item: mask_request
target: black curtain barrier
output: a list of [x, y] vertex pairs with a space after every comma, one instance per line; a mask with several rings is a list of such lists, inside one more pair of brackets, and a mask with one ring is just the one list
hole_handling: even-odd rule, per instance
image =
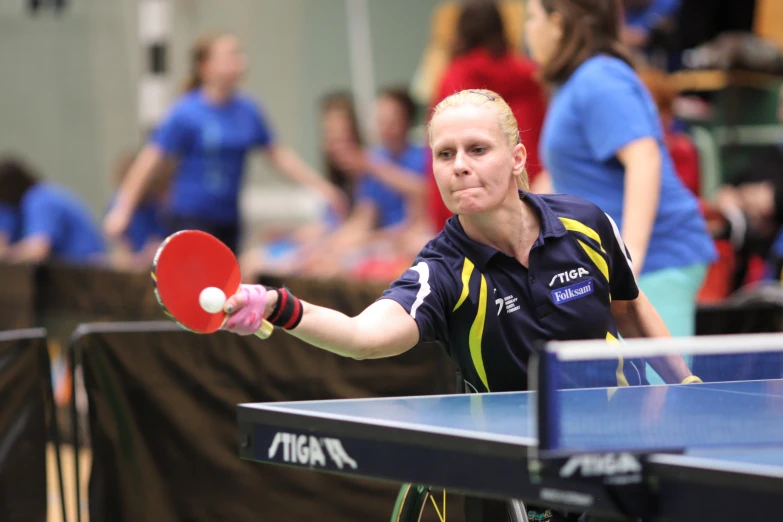
[[[46, 330], [32, 329], [0, 332], [0, 519], [4, 522], [47, 522], [47, 484], [46, 451], [49, 438], [47, 427], [54, 429], [55, 425], [52, 421], [53, 407], [49, 360], [46, 342]], [[57, 472], [61, 472], [59, 454], [59, 441], [56, 435], [51, 437], [57, 451]]]
[[[783, 288], [778, 284], [771, 284], [738, 292], [724, 303], [697, 308], [696, 329], [697, 335], [721, 335], [767, 333], [783, 332]], [[724, 357], [723, 362], [719, 364], [714, 356], [694, 356], [693, 361], [693, 372], [706, 381], [770, 379], [779, 379], [783, 373], [783, 341], [779, 352], [760, 354], [750, 354], [736, 355], [731, 359]]]
[[89, 409], [89, 429], [93, 458], [89, 487], [90, 522], [114, 522], [148, 520], [167, 522], [228, 520], [235, 522], [294, 520], [351, 521], [387, 520], [400, 486], [242, 461], [238, 457], [236, 404], [250, 402], [444, 393], [454, 392], [454, 372], [440, 348], [424, 344], [399, 357], [369, 362], [342, 358], [310, 346], [279, 330], [268, 341], [225, 333], [202, 335], [185, 332], [169, 322], [83, 325], [75, 332], [71, 348], [75, 362], [82, 365]]
[[23, 329], [35, 326], [34, 309], [35, 285], [35, 267], [28, 265], [24, 265], [0, 263], [0, 331], [7, 330]]

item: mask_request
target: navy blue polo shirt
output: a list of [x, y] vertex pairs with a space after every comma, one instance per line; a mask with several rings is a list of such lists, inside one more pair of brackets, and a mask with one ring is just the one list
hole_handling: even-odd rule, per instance
[[[527, 390], [527, 360], [538, 341], [555, 340], [603, 339], [616, 341], [618, 336], [610, 306], [611, 300], [634, 300], [639, 294], [628, 252], [613, 221], [595, 205], [583, 199], [567, 195], [537, 195], [520, 192], [520, 197], [535, 210], [540, 219], [540, 233], [530, 252], [529, 267], [525, 267], [513, 257], [468, 238], [456, 216], [451, 217], [442, 231], [423, 248], [412, 266], [384, 292], [383, 297], [399, 302], [418, 324], [421, 341], [442, 343], [466, 380], [477, 392]], [[642, 361], [619, 358], [615, 360], [583, 363], [563, 368], [560, 387], [606, 387], [647, 384]]]

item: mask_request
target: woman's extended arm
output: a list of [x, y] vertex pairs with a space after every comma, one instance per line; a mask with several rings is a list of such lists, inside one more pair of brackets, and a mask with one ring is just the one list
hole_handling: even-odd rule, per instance
[[104, 233], [111, 238], [119, 238], [126, 230], [137, 207], [154, 175], [165, 159], [164, 152], [155, 144], [149, 144], [141, 151], [131, 167], [125, 179], [119, 188], [114, 206], [108, 213], [104, 221]]
[[[372, 304], [357, 316], [351, 317], [331, 309], [303, 302], [303, 315], [298, 325], [288, 333], [312, 345], [339, 355], [356, 359], [371, 359], [395, 356], [412, 348], [419, 342], [419, 331], [415, 320], [396, 302], [389, 299], [382, 299]], [[241, 290], [227, 301], [226, 308], [231, 314], [226, 326], [228, 330], [243, 334], [252, 333], [260, 326], [259, 310], [264, 309], [263, 317], [267, 318], [272, 314], [279, 295], [277, 290], [264, 291], [262, 286], [254, 286], [246, 291]]]
[[347, 198], [337, 187], [321, 176], [311, 167], [291, 148], [281, 145], [273, 145], [263, 149], [265, 156], [274, 168], [284, 174], [297, 183], [310, 188], [320, 193], [328, 203], [339, 215], [344, 217], [348, 212], [348, 203]]

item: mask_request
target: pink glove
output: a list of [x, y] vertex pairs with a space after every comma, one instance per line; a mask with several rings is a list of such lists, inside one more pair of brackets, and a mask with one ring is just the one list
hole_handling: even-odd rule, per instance
[[226, 311], [229, 315], [228, 319], [221, 329], [226, 330], [241, 335], [251, 335], [258, 331], [261, 326], [266, 306], [267, 296], [267, 291], [265, 287], [261, 285], [254, 285], [242, 284], [236, 294], [228, 299], [226, 303]]

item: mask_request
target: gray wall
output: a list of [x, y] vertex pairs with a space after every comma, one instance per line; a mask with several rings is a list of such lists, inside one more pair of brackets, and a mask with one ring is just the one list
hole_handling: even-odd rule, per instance
[[[97, 214], [101, 212], [111, 191], [111, 169], [116, 156], [123, 150], [139, 146], [140, 133], [137, 122], [137, 85], [142, 63], [137, 38], [137, 8], [135, 0], [70, 0], [70, 10], [63, 16], [31, 16], [23, 11], [24, 0], [0, 0], [0, 153], [15, 152], [29, 159], [46, 178], [61, 182], [82, 193]], [[171, 0], [174, 9], [172, 46], [169, 58], [177, 88], [185, 74], [187, 52], [192, 39], [203, 31], [229, 31], [237, 34], [246, 48], [251, 68], [244, 88], [261, 100], [280, 138], [295, 147], [313, 166], [321, 167], [318, 151], [317, 101], [328, 90], [351, 88], [345, 2], [339, 0]], [[429, 36], [430, 15], [438, 0], [369, 0], [375, 78], [379, 86], [410, 81]], [[257, 194], [291, 185], [266, 168], [262, 160], [254, 159], [248, 181]]]

